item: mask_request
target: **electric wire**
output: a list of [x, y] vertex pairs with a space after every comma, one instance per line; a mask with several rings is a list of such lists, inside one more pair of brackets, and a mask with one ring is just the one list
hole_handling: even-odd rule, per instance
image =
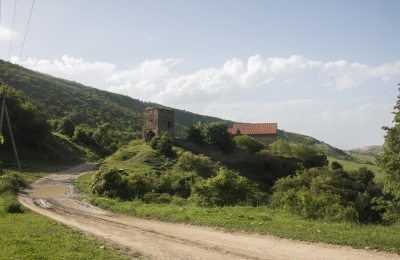
[[[28, 22], [25, 33], [23, 42], [19, 58], [17, 62], [19, 62], [21, 60], [24, 47], [26, 39], [27, 34], [29, 29], [30, 22], [32, 15], [35, 2], [35, 0], [33, 0], [30, 14], [28, 21]], [[13, 88], [14, 86], [14, 84], [18, 74], [18, 72], [16, 72], [12, 85]]]
[[10, 62], [11, 54], [12, 45], [13, 33], [14, 25], [16, 13], [17, 4], [17, 0], [15, 0], [14, 13], [12, 27], [11, 38], [10, 42], [9, 55], [9, 60]]

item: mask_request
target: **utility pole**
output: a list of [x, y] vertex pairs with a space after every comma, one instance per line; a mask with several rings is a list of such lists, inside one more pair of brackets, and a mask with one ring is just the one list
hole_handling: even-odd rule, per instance
[[4, 93], [2, 103], [0, 118], [0, 133], [2, 133], [2, 126], [3, 122], [4, 112], [6, 113], [7, 121], [9, 129], [11, 139], [13, 147], [15, 157], [17, 165], [18, 171], [21, 171], [21, 165], [19, 160], [15, 143], [13, 136], [11, 125], [7, 108], [5, 102], [6, 98], [11, 98], [5, 94], [7, 93]]

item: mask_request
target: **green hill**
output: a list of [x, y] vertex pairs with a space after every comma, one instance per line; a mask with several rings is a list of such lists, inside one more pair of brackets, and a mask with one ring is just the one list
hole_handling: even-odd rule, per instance
[[[119, 134], [135, 133], [138, 137], [141, 136], [142, 112], [145, 108], [154, 106], [165, 107], [159, 104], [149, 102], [145, 102], [126, 96], [109, 92], [86, 86], [76, 82], [62, 79], [30, 70], [14, 64], [0, 60], [0, 83], [4, 83], [24, 92], [29, 97], [31, 101], [44, 115], [48, 119], [55, 119], [65, 117], [69, 117], [76, 125], [85, 124], [91, 127], [97, 127], [97, 125], [108, 122], [113, 130]], [[186, 131], [186, 127], [199, 121], [204, 122], [213, 122], [223, 120], [218, 118], [209, 116], [205, 116], [177, 109], [175, 109], [175, 125], [177, 137], [183, 137]]]
[[[76, 82], [58, 78], [31, 70], [22, 67], [2, 60], [0, 60], [0, 84], [4, 83], [14, 87], [15, 89], [23, 91], [30, 100], [37, 108], [46, 120], [53, 119], [58, 119], [64, 117], [69, 117], [75, 125], [83, 124], [88, 126], [94, 128], [103, 123], [110, 123], [110, 127], [114, 138], [117, 138], [120, 142], [125, 143], [132, 139], [141, 138], [142, 112], [146, 107], [166, 107], [159, 104], [149, 102], [145, 102], [123, 95], [113, 93], [86, 86]], [[358, 161], [358, 159], [347, 154], [342, 150], [333, 147], [323, 142], [311, 137], [299, 134], [278, 130], [279, 137], [285, 139], [291, 143], [303, 143], [314, 147], [322, 151], [331, 157], [351, 161]], [[175, 127], [176, 137], [181, 138], [185, 136], [187, 127], [199, 121], [203, 123], [219, 121], [226, 121], [230, 126], [233, 122], [214, 117], [201, 115], [178, 109], [173, 109], [175, 112]]]

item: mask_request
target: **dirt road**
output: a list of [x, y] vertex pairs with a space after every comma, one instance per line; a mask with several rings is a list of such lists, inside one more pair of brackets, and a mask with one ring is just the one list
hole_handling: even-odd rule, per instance
[[22, 191], [18, 198], [22, 204], [32, 210], [66, 225], [90, 233], [141, 254], [151, 259], [275, 259], [279, 260], [306, 259], [358, 259], [369, 260], [400, 259], [400, 256], [367, 250], [323, 244], [315, 244], [284, 239], [269, 236], [253, 235], [237, 233], [229, 233], [209, 228], [139, 219], [112, 213], [98, 208], [76, 198], [76, 189], [71, 182], [76, 178], [95, 167], [95, 164], [83, 164], [66, 171], [48, 176], [37, 181]]

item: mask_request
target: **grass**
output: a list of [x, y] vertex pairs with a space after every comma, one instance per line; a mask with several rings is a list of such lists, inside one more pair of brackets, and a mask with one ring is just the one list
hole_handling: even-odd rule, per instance
[[[7, 214], [3, 212], [0, 215], [0, 243], [1, 259], [105, 259], [127, 259], [117, 253], [118, 248], [108, 245], [103, 241], [71, 229], [58, 223], [33, 212], [27, 212], [20, 214]], [[100, 246], [106, 246], [102, 250]]]
[[312, 242], [319, 242], [342, 245], [348, 245], [357, 248], [363, 248], [368, 247], [372, 249], [380, 250], [397, 253], [400, 253], [400, 241], [399, 237], [400, 229], [399, 225], [386, 226], [378, 225], [364, 225], [352, 223], [340, 223], [326, 222], [315, 220], [306, 220], [282, 210], [274, 210], [267, 207], [240, 207], [204, 208], [187, 205], [188, 206], [182, 206], [167, 204], [145, 204], [139, 201], [127, 202], [122, 202], [111, 199], [98, 197], [92, 197], [91, 202], [100, 207], [115, 212], [126, 214], [140, 218], [155, 219], [170, 222], [176, 222], [196, 225], [216, 227], [229, 231], [238, 231], [272, 235], [285, 238], [289, 238]]
[[375, 173], [375, 180], [379, 181], [380, 180], [382, 179], [384, 175], [383, 173], [378, 170], [381, 169], [377, 166], [368, 164], [364, 164], [353, 162], [342, 160], [336, 158], [330, 157], [328, 157], [328, 161], [331, 162], [336, 161], [341, 164], [344, 168], [346, 170], [356, 170], [360, 167], [366, 166], [364, 167], [366, 167]]

